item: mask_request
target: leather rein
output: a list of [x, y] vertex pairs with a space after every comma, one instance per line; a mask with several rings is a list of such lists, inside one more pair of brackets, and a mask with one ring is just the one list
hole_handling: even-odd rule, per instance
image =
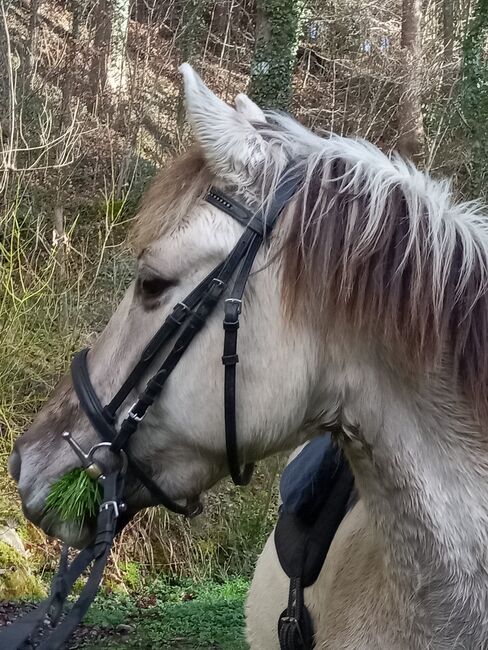
[[[90, 379], [88, 364], [88, 348], [78, 352], [72, 360], [71, 369], [73, 384], [82, 409], [102, 441], [85, 453], [68, 431], [62, 435], [78, 456], [87, 473], [101, 484], [103, 496], [97, 520], [95, 539], [69, 563], [67, 545], [63, 549], [58, 571], [52, 582], [50, 597], [0, 632], [0, 647], [12, 650], [25, 650], [32, 647], [32, 642], [47, 616], [52, 624], [46, 639], [44, 629], [38, 650], [56, 650], [62, 646], [82, 619], [96, 595], [114, 539], [129, 519], [122, 496], [127, 469], [145, 486], [158, 503], [177, 513], [191, 517], [201, 512], [200, 503], [183, 506], [167, 495], [148, 474], [145, 467], [128, 453], [129, 443], [149, 409], [162, 391], [169, 376], [195, 337], [202, 328], [225, 292], [230, 294], [224, 300], [224, 340], [222, 360], [224, 367], [224, 417], [227, 460], [230, 474], [235, 484], [244, 485], [250, 481], [254, 466], [251, 462], [241, 466], [237, 444], [236, 393], [237, 339], [243, 295], [256, 255], [285, 207], [298, 191], [300, 182], [293, 173], [285, 170], [267, 210], [252, 211], [212, 186], [205, 198], [207, 202], [221, 210], [244, 226], [244, 231], [225, 260], [214, 268], [183, 300], [176, 305], [143, 351], [140, 358], [118, 391], [107, 405], [103, 406]], [[149, 380], [117, 427], [118, 415], [132, 392], [138, 387], [163, 347], [176, 336], [176, 340], [163, 362]], [[91, 572], [80, 595], [67, 613], [62, 612], [76, 579], [91, 565]], [[116, 468], [106, 473], [95, 457], [100, 448], [106, 448], [114, 455]], [[234, 282], [229, 293], [227, 289], [234, 277]]]

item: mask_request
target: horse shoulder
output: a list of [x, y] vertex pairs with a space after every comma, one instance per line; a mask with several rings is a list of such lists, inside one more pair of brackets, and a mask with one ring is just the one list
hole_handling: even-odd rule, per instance
[[384, 564], [384, 553], [371, 524], [363, 502], [359, 501], [343, 521], [336, 534], [318, 579], [305, 593], [305, 599], [314, 620], [316, 635], [316, 647], [331, 650], [347, 649], [352, 650], [403, 650], [403, 645], [399, 638], [393, 637], [391, 631], [399, 629], [398, 620], [399, 612], [387, 581]]

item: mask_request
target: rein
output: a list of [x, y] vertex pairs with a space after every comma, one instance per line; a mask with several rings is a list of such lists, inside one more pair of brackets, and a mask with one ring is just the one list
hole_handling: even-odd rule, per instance
[[[71, 369], [73, 384], [82, 409], [102, 441], [85, 453], [68, 431], [62, 435], [76, 454], [86, 472], [102, 485], [103, 499], [97, 519], [95, 539], [68, 564], [68, 546], [63, 547], [58, 571], [51, 584], [51, 595], [37, 607], [0, 632], [0, 648], [12, 650], [27, 650], [47, 616], [51, 624], [50, 636], [41, 639], [38, 650], [56, 650], [62, 646], [80, 622], [96, 596], [114, 539], [129, 520], [122, 497], [127, 471], [131, 472], [155, 498], [157, 504], [189, 517], [197, 516], [202, 510], [200, 503], [188, 503], [184, 506], [176, 502], [150, 478], [143, 464], [132, 457], [128, 451], [130, 440], [163, 388], [169, 376], [228, 288], [233, 276], [235, 281], [224, 303], [224, 339], [222, 361], [224, 368], [224, 417], [227, 460], [230, 474], [235, 484], [244, 485], [250, 481], [254, 466], [252, 462], [241, 465], [237, 442], [236, 393], [237, 339], [243, 294], [257, 253], [285, 207], [299, 189], [300, 180], [287, 169], [280, 182], [268, 209], [253, 212], [219, 190], [211, 187], [205, 200], [245, 226], [245, 230], [226, 259], [195, 287], [185, 299], [177, 304], [143, 351], [140, 358], [118, 391], [107, 405], [102, 404], [91, 381], [88, 366], [88, 348], [78, 352], [72, 360]], [[163, 362], [149, 380], [117, 427], [117, 416], [131, 394], [136, 390], [162, 348], [176, 335], [176, 340]], [[61, 621], [64, 605], [75, 582], [91, 565], [91, 572], [80, 595]], [[94, 456], [100, 448], [106, 448], [114, 455], [116, 469], [106, 472]]]

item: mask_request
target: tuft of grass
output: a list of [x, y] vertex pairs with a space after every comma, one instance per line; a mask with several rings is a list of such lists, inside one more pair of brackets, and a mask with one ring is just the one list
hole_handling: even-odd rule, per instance
[[92, 518], [97, 514], [102, 498], [102, 494], [101, 487], [98, 482], [89, 477], [83, 468], [76, 468], [62, 477], [52, 485], [46, 500], [46, 511], [55, 512], [61, 520], [78, 522], [81, 528], [86, 518]]

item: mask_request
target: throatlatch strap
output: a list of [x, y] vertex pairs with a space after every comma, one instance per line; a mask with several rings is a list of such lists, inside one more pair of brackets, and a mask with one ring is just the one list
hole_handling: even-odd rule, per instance
[[239, 318], [242, 308], [242, 299], [245, 288], [253, 263], [262, 241], [262, 236], [255, 234], [250, 244], [240, 268], [230, 297], [225, 300], [223, 328], [225, 333], [222, 360], [224, 367], [224, 410], [227, 459], [231, 477], [236, 485], [244, 485], [248, 484], [252, 476], [254, 464], [246, 464], [241, 471], [237, 441], [236, 402], [236, 366], [239, 360], [237, 353], [237, 340], [239, 324]]
[[235, 219], [242, 222], [246, 219], [247, 232], [252, 234], [230, 296], [225, 301], [225, 312], [223, 326], [225, 333], [222, 360], [224, 367], [224, 413], [227, 460], [231, 477], [235, 485], [246, 485], [251, 479], [254, 467], [252, 463], [246, 464], [242, 471], [239, 456], [237, 438], [236, 401], [236, 367], [239, 360], [237, 352], [237, 340], [240, 314], [242, 309], [242, 298], [255, 258], [266, 235], [270, 233], [284, 208], [297, 191], [300, 181], [292, 171], [286, 170], [277, 188], [271, 204], [259, 210], [253, 215], [239, 213], [241, 206], [221, 191], [212, 187], [207, 196], [207, 201], [219, 208]]

